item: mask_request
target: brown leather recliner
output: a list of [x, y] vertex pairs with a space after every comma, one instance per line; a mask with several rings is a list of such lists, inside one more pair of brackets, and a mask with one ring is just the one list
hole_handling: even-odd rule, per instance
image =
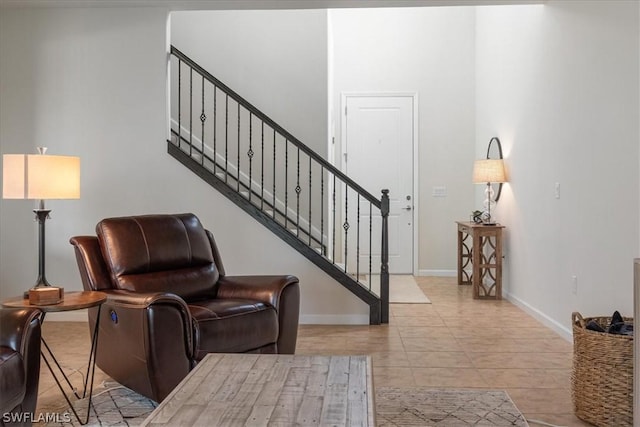
[[[116, 381], [158, 402], [162, 401], [171, 391], [207, 353], [295, 353], [299, 313], [299, 283], [295, 276], [227, 276], [213, 236], [192, 213], [171, 215], [148, 215], [103, 219], [96, 227], [97, 236], [78, 236], [71, 239], [85, 290], [98, 290], [108, 294], [107, 302], [102, 306], [96, 364]], [[90, 328], [95, 325], [98, 309], [94, 308], [89, 311]]]
[[18, 309], [2, 308], [0, 312], [0, 426], [9, 425], [16, 426], [32, 424], [37, 401], [40, 366], [41, 326], [41, 312], [37, 309]]

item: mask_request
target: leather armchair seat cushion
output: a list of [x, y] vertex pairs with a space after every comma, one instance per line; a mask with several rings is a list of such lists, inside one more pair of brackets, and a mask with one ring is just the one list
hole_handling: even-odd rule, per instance
[[8, 347], [1, 346], [0, 349], [0, 412], [4, 413], [10, 411], [21, 403], [25, 397], [26, 387], [25, 371], [22, 357], [19, 353]]
[[248, 352], [277, 342], [279, 328], [277, 312], [273, 307], [262, 302], [244, 299], [216, 299], [189, 303], [188, 306], [192, 316], [197, 325], [195, 356], [196, 360], [200, 360], [208, 353], [231, 353]]

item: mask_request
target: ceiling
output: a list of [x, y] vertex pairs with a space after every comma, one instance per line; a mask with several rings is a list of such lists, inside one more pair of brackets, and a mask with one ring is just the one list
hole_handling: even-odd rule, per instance
[[172, 10], [245, 10], [268, 9], [315, 9], [348, 8], [401, 7], [465, 6], [490, 5], [506, 5], [539, 4], [545, 3], [547, 0], [0, 0], [0, 7], [166, 7]]

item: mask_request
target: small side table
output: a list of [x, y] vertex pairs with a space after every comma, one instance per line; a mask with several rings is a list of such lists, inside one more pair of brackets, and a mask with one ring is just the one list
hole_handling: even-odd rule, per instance
[[[473, 299], [502, 299], [502, 231], [504, 226], [498, 224], [494, 225], [488, 225], [457, 221], [458, 231], [458, 285], [472, 285]], [[469, 237], [472, 241], [470, 246], [468, 241]]]
[[[47, 353], [46, 355], [44, 351], [40, 354], [79, 423], [83, 425], [87, 424], [90, 416], [93, 388], [95, 368], [101, 305], [106, 301], [107, 297], [105, 293], [94, 291], [83, 291], [81, 292], [65, 292], [63, 301], [57, 304], [47, 305], [34, 305], [30, 304], [29, 300], [22, 297], [18, 297], [12, 298], [2, 301], [2, 306], [12, 308], [37, 308], [42, 311], [41, 322], [44, 322], [45, 317], [48, 312], [58, 312], [71, 311], [93, 307], [98, 307], [98, 313], [96, 322], [92, 335], [91, 347], [88, 364], [83, 386], [83, 390], [81, 396], [74, 388], [66, 375], [63, 371], [58, 361], [42, 336], [41, 340]], [[88, 406], [86, 420], [83, 422], [76, 411], [63, 387], [48, 358], [57, 366], [59, 372], [77, 399], [85, 398], [87, 394], [87, 386], [89, 385], [88, 394]], [[89, 384], [89, 374], [91, 374], [91, 379]]]

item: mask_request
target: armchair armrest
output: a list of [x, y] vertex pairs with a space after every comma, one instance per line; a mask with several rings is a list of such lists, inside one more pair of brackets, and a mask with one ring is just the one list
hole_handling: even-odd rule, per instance
[[221, 276], [218, 282], [219, 286], [217, 296], [219, 298], [233, 298], [257, 300], [273, 306], [277, 310], [279, 310], [281, 296], [287, 287], [292, 285], [297, 287], [298, 283], [298, 278], [290, 275], [282, 276]]
[[[96, 360], [99, 367], [120, 383], [158, 402], [168, 395], [171, 391], [193, 367], [193, 327], [191, 315], [185, 301], [177, 295], [169, 293], [135, 293], [123, 290], [102, 290], [108, 296], [100, 311], [100, 325], [98, 349]], [[90, 322], [94, 326], [98, 310], [94, 308], [89, 312]]]
[[247, 299], [261, 301], [274, 307], [278, 315], [279, 327], [279, 335], [277, 345], [277, 352], [283, 354], [294, 354], [296, 345], [299, 316], [299, 308], [300, 294], [298, 277], [288, 275], [286, 276], [221, 276], [218, 282], [218, 290], [217, 297], [221, 299], [230, 298]]
[[[2, 308], [0, 312], [0, 346], [5, 346], [20, 354], [23, 362], [24, 371], [21, 376], [24, 380], [24, 395], [17, 410], [25, 412], [31, 412], [35, 411], [37, 399], [39, 382], [41, 345], [41, 320], [42, 312], [38, 309], [24, 309]], [[3, 401], [0, 406], [6, 409], [6, 405], [13, 406], [14, 402]]]
[[184, 311], [190, 322], [190, 316], [187, 304], [182, 298], [175, 294], [162, 292], [151, 292], [147, 293], [137, 292], [132, 292], [124, 290], [115, 290], [106, 290], [100, 291], [107, 295], [107, 303], [116, 306], [120, 306], [130, 308], [137, 308], [141, 309], [148, 308], [154, 304], [168, 304], [173, 305], [179, 310]]
[[17, 352], [23, 355], [30, 343], [29, 342], [35, 338], [31, 335], [36, 334], [38, 343], [40, 338], [40, 329], [35, 327], [35, 323], [40, 323], [41, 311], [37, 309], [20, 309], [4, 308], [0, 310], [0, 325], [2, 325], [2, 332], [0, 335], [0, 346], [8, 347]]

